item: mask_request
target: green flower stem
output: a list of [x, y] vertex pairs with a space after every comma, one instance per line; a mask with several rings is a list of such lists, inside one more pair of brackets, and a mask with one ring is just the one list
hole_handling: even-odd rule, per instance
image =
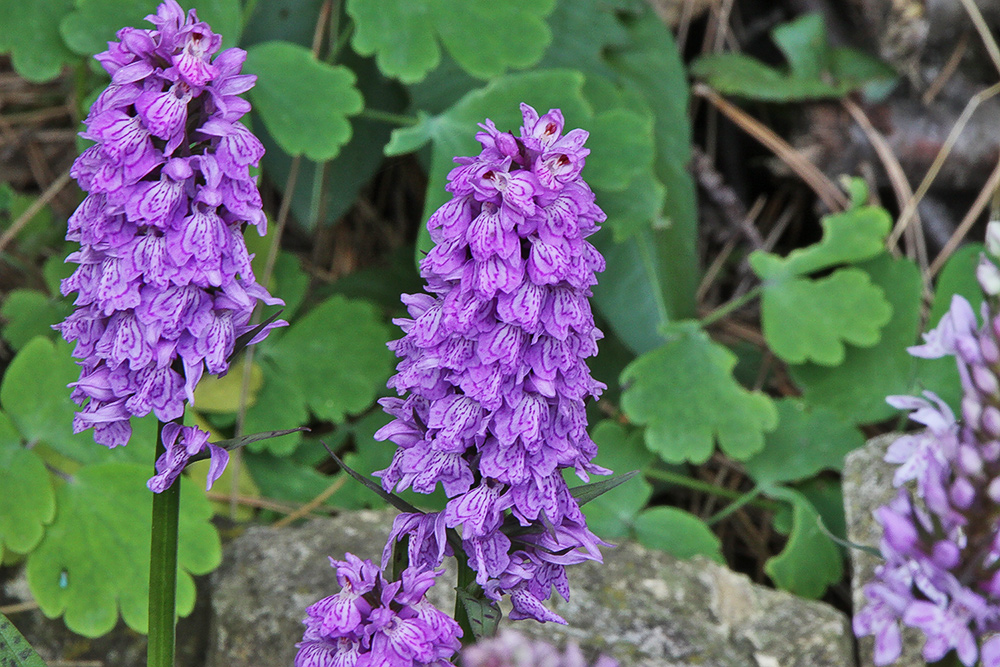
[[[466, 607], [463, 603], [461, 594], [456, 596], [454, 618], [463, 631], [462, 641], [463, 647], [474, 643], [476, 639]], [[458, 575], [457, 588], [459, 592], [464, 590], [471, 592], [475, 589], [481, 590], [475, 582], [475, 572], [469, 567], [467, 555], [463, 553], [455, 553], [458, 564]]]
[[705, 520], [706, 525], [711, 526], [723, 520], [746, 505], [754, 501], [762, 492], [761, 487], [755, 487], [730, 503], [718, 512]]
[[[174, 667], [176, 608], [176, 587], [180, 486], [179, 478], [165, 492], [153, 494], [151, 538], [149, 606], [149, 626], [147, 660], [147, 667]], [[161, 441], [164, 423], [160, 422], [157, 430], [156, 459], [166, 451]]]
[[701, 319], [700, 323], [703, 328], [705, 328], [724, 318], [759, 296], [764, 291], [764, 285], [762, 284], [751, 289], [743, 295], [720, 306]]
[[[648, 469], [644, 471], [646, 477], [654, 480], [682, 486], [697, 491], [733, 500], [738, 502], [747, 494], [722, 487], [681, 474], [662, 469]], [[752, 497], [742, 502], [762, 509], [775, 510], [780, 508], [781, 504]]]
[[373, 109], [367, 108], [358, 113], [358, 117], [399, 126], [414, 126], [420, 121], [415, 117]]

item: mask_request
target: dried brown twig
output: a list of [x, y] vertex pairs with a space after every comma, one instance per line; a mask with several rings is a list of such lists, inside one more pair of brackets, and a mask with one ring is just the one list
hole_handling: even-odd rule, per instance
[[846, 209], [849, 203], [846, 196], [823, 172], [772, 130], [737, 107], [730, 103], [709, 87], [699, 83], [692, 86], [692, 92], [697, 96], [705, 99], [730, 120], [774, 153], [813, 190], [828, 209], [835, 211]]

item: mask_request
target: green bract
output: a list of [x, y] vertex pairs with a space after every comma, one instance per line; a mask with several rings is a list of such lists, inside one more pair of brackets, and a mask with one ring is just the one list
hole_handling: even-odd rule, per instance
[[6, 667], [46, 667], [45, 663], [8, 619], [0, 613], [0, 663]]
[[509, 68], [524, 68], [538, 62], [552, 37], [544, 17], [552, 11], [556, 0], [507, 0], [501, 3], [490, 0], [347, 0], [346, 8], [356, 25], [351, 45], [362, 55], [374, 55], [382, 73], [409, 83], [418, 81], [439, 64], [441, 57], [439, 42], [443, 43], [449, 54], [468, 73], [481, 78], [497, 76]]
[[778, 415], [772, 400], [763, 393], [747, 391], [731, 375], [737, 359], [728, 349], [712, 341], [694, 322], [677, 324], [670, 331], [671, 341], [640, 357], [624, 370], [620, 381], [625, 388], [622, 398], [622, 408], [634, 423], [648, 425], [645, 436], [647, 446], [668, 462], [704, 462], [713, 453], [716, 439], [724, 452], [736, 459], [745, 459], [760, 451], [764, 445], [764, 434], [777, 426]]

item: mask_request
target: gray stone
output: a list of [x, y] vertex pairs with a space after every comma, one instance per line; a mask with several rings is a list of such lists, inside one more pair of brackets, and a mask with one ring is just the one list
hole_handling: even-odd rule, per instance
[[[887, 448], [901, 434], [893, 433], [874, 438], [868, 442], [866, 446], [851, 453], [846, 457], [843, 473], [843, 491], [848, 540], [856, 544], [878, 547], [882, 534], [881, 528], [872, 515], [874, 510], [890, 501], [897, 494], [892, 482], [896, 466], [885, 462], [884, 458]], [[850, 549], [852, 569], [852, 593], [854, 609], [859, 610], [867, 603], [862, 588], [870, 580], [879, 561], [877, 557], [859, 549]], [[921, 657], [923, 634], [911, 628], [904, 628], [904, 645], [902, 655], [893, 667], [923, 667], [926, 663]], [[865, 637], [858, 640], [861, 667], [874, 667], [872, 656], [874, 641], [872, 637]]]
[[[619, 659], [624, 667], [844, 667], [855, 663], [846, 616], [828, 606], [753, 584], [748, 578], [706, 560], [679, 561], [664, 553], [647, 550], [633, 543], [606, 550], [605, 564], [587, 563], [569, 568], [573, 596], [570, 602], [553, 602], [552, 608], [568, 620], [568, 626], [521, 621], [511, 624], [526, 634], [561, 643], [572, 639], [593, 653], [603, 651]], [[304, 607], [338, 589], [326, 556], [341, 558], [345, 551], [377, 560], [391, 523], [391, 513], [371, 511], [345, 514], [331, 519], [317, 519], [295, 528], [252, 527], [227, 546], [222, 567], [214, 574], [212, 636], [207, 667], [244, 667], [264, 665], [290, 665], [295, 654], [294, 644], [301, 636]], [[435, 604], [450, 611], [455, 595], [449, 584], [455, 575], [444, 574], [431, 592]]]

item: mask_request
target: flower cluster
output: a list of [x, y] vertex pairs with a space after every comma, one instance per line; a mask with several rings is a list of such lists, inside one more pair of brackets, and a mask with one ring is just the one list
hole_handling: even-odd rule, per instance
[[[186, 15], [175, 0], [165, 0], [148, 20], [156, 29], [123, 28], [106, 51], [96, 56], [113, 80], [90, 109], [83, 138], [97, 142], [78, 157], [71, 172], [88, 195], [69, 220], [68, 238], [82, 247], [66, 259], [80, 265], [61, 285], [63, 294], [77, 292], [75, 312], [57, 327], [67, 341], [76, 341], [74, 354], [82, 368], [71, 397], [82, 407], [74, 419], [75, 433], [93, 427], [96, 441], [113, 448], [127, 443], [131, 434], [130, 419], [153, 412], [162, 423], [179, 419], [203, 372], [224, 375], [237, 337], [251, 328], [247, 323], [258, 300], [279, 304], [255, 281], [242, 231], [247, 222], [264, 234], [266, 222], [257, 186], [247, 167], [258, 164], [264, 147], [238, 119], [250, 109], [239, 95], [253, 86], [256, 77], [239, 74], [246, 55], [241, 49], [227, 49], [211, 60], [222, 40], [191, 11]], [[204, 449], [208, 437], [194, 428], [172, 429], [164, 438], [169, 451], [157, 462], [158, 475], [149, 482], [153, 491], [167, 489], [190, 456]], [[213, 481], [225, 465], [225, 451], [212, 447]]]
[[[420, 263], [429, 293], [403, 296], [411, 318], [396, 321], [406, 335], [389, 345], [401, 360], [390, 384], [402, 397], [382, 399], [383, 408], [395, 419], [375, 435], [399, 445], [390, 467], [379, 474], [385, 489], [431, 493], [440, 484], [450, 499], [442, 514], [399, 516], [391, 539], [409, 535], [411, 562], [437, 568], [448, 549], [443, 536], [446, 528], [460, 528], [463, 547], [479, 583], [493, 600], [508, 592], [514, 605], [511, 617], [563, 622], [542, 604], [555, 588], [566, 598], [569, 593], [564, 565], [600, 557], [600, 541], [587, 529], [584, 516], [563, 479], [562, 468], [573, 468], [580, 477], [609, 472], [591, 463], [597, 449], [586, 431], [585, 399], [599, 396], [604, 385], [592, 379], [584, 359], [596, 354], [601, 333], [595, 328], [588, 298], [605, 261], [586, 239], [606, 217], [580, 174], [589, 151], [583, 145], [589, 134], [579, 128], [562, 135], [564, 120], [558, 109], [541, 115], [525, 104], [520, 136], [498, 130], [490, 120], [476, 136], [483, 148], [476, 158], [457, 158], [448, 180], [452, 199], [431, 216], [427, 226], [436, 245]], [[515, 540], [506, 528], [520, 524]]]
[[[571, 643], [562, 653], [546, 642], [529, 640], [513, 631], [505, 631], [495, 638], [481, 641], [463, 650], [460, 664], [464, 667], [588, 667], [588, 663], [577, 645]], [[590, 667], [618, 667], [618, 662], [606, 656], [600, 656]]]
[[910, 418], [928, 427], [922, 432], [899, 437], [887, 450], [886, 461], [899, 465], [893, 482], [900, 490], [892, 502], [874, 512], [884, 531], [880, 549], [885, 559], [863, 590], [869, 602], [854, 618], [854, 630], [860, 636], [875, 635], [875, 665], [888, 665], [900, 656], [902, 645], [901, 624], [918, 629], [927, 637], [922, 654], [929, 661], [938, 661], [954, 649], [960, 662], [970, 667], [980, 660], [983, 667], [1000, 667], [1000, 635], [987, 636], [1000, 631], [1000, 437], [1000, 313], [994, 285], [995, 266], [984, 256], [978, 275], [988, 298], [982, 307], [983, 326], [978, 325], [972, 306], [958, 295], [936, 329], [925, 336], [925, 344], [910, 348], [911, 355], [926, 358], [955, 356], [963, 386], [960, 421], [943, 401], [929, 391], [924, 397], [892, 396], [888, 401], [897, 408], [913, 410]]
[[295, 661], [295, 667], [446, 667], [460, 646], [462, 632], [457, 623], [426, 600], [425, 595], [438, 573], [413, 566], [403, 571], [400, 581], [387, 581], [380, 569], [369, 560], [363, 561], [348, 552], [345, 561], [330, 561], [336, 569], [340, 591], [311, 605], [307, 610], [306, 630]]

